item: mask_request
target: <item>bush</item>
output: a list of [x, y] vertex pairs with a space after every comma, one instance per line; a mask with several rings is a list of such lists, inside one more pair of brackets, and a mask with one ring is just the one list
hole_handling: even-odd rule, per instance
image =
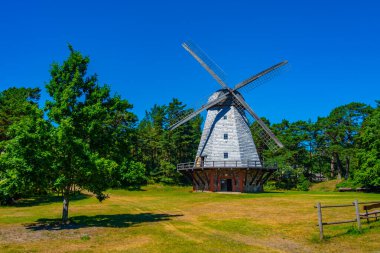
[[356, 180], [348, 179], [349, 180], [344, 180], [336, 185], [337, 190], [339, 188], [354, 188], [352, 189], [356, 188], [361, 187], [361, 184], [355, 181]]
[[273, 186], [273, 182], [267, 185], [266, 187], [270, 187], [274, 189], [284, 189], [286, 190], [295, 189], [303, 191], [308, 191], [310, 186], [311, 186], [311, 182], [308, 179], [304, 174], [305, 169], [301, 168], [293, 168], [289, 165], [285, 165], [280, 168], [275, 172], [274, 176], [274, 180], [275, 182]]
[[146, 169], [143, 163], [134, 161], [133, 160], [131, 161], [126, 162], [124, 166], [119, 166], [113, 173], [113, 187], [129, 187], [138, 188], [142, 185], [147, 184]]
[[176, 166], [169, 162], [165, 161], [160, 161], [160, 167], [159, 182], [166, 184], [175, 184], [179, 183], [179, 179], [180, 175], [179, 174], [176, 170]]
[[302, 173], [298, 179], [297, 188], [297, 190], [304, 191], [308, 191], [311, 185], [311, 183]]

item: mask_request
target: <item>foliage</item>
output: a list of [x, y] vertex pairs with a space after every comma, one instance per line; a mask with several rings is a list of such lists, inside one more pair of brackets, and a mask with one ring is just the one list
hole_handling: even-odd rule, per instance
[[160, 164], [158, 171], [158, 172], [159, 173], [154, 176], [158, 177], [159, 181], [166, 184], [171, 184], [178, 183], [179, 181], [180, 174], [176, 171], [176, 166], [169, 162], [161, 159]]
[[318, 139], [320, 145], [318, 148], [320, 155], [325, 157], [325, 161], [330, 157], [330, 176], [333, 177], [337, 175], [339, 180], [343, 175], [347, 179], [350, 175], [350, 171], [352, 163], [355, 159], [357, 148], [355, 145], [355, 138], [359, 133], [362, 123], [371, 112], [372, 108], [370, 106], [360, 103], [353, 102], [349, 104], [338, 107], [332, 110], [328, 117], [324, 118], [319, 118], [316, 124], [319, 130]]
[[288, 190], [297, 188], [298, 182], [299, 184], [299, 179], [302, 174], [302, 170], [300, 169], [295, 169], [288, 165], [284, 165], [279, 167], [277, 171], [274, 173], [273, 177], [275, 181], [275, 185], [277, 189], [286, 189]]
[[356, 181], [352, 179], [347, 179], [349, 180], [343, 180], [335, 185], [337, 189], [342, 188], [350, 188], [355, 189], [362, 186], [361, 184]]
[[50, 143], [49, 143], [51, 126], [43, 117], [43, 112], [38, 108], [37, 101], [39, 94], [39, 89], [11, 88], [1, 93], [0, 99], [2, 106], [0, 111], [3, 116], [2, 121], [3, 139], [0, 143], [3, 151], [0, 154], [0, 204], [8, 204], [13, 202], [16, 198], [33, 193], [44, 193], [49, 186], [51, 175], [48, 170], [51, 159], [49, 151]]
[[111, 186], [114, 187], [140, 188], [142, 184], [143, 185], [146, 184], [147, 180], [145, 164], [131, 160], [130, 161], [126, 161], [123, 165], [117, 167], [117, 169], [113, 170], [112, 175], [112, 181]]
[[360, 170], [355, 173], [355, 178], [356, 182], [360, 183], [365, 186], [380, 189], [380, 102], [377, 100], [377, 107], [368, 118], [364, 121], [358, 140], [360, 148], [358, 153], [358, 157], [360, 162]]
[[169, 126], [173, 124], [179, 119], [181, 115], [187, 114], [193, 110], [187, 109], [185, 105], [177, 99], [173, 99], [168, 105], [156, 105], [147, 113], [145, 117], [140, 123], [138, 127], [137, 136], [138, 140], [136, 144], [139, 148], [138, 159], [144, 163], [147, 169], [147, 173], [153, 182], [160, 182], [170, 184], [178, 184], [186, 181], [183, 176], [176, 171], [176, 164], [183, 162], [188, 162], [194, 159], [196, 150], [200, 139], [202, 118], [199, 116], [196, 117], [172, 131], [169, 130]]
[[297, 187], [295, 187], [299, 190], [304, 191], [308, 191], [311, 185], [311, 182], [302, 174], [301, 173], [298, 179]]
[[35, 107], [37, 106], [37, 102], [40, 97], [40, 88], [19, 88], [13, 87], [0, 92], [0, 152], [4, 150], [5, 141], [10, 139], [8, 132], [11, 125], [20, 121], [23, 117], [28, 116], [35, 111]]
[[[297, 121], [292, 123], [286, 120], [278, 124], [270, 125], [267, 120], [267, 123], [285, 147], [274, 153], [269, 150], [264, 146], [259, 138], [253, 134], [254, 138], [259, 150], [263, 150], [263, 157], [267, 163], [272, 163], [276, 162], [280, 168], [279, 173], [292, 174], [297, 174], [298, 176], [277, 177], [278, 182], [277, 185], [288, 189], [296, 186], [300, 189], [306, 189], [311, 181], [316, 180], [317, 175], [321, 175], [325, 177], [338, 178], [344, 177], [348, 180], [355, 173], [357, 178], [361, 177], [364, 180], [376, 180], [375, 178], [380, 178], [376, 173], [376, 168], [372, 164], [371, 172], [363, 173], [364, 167], [370, 167], [363, 161], [371, 161], [371, 159], [367, 160], [365, 156], [371, 156], [367, 149], [361, 149], [362, 145], [369, 146], [358, 140], [359, 133], [363, 133], [361, 129], [363, 123], [373, 110], [370, 106], [360, 103], [353, 102], [333, 109], [327, 117], [319, 117], [317, 122], [305, 121]], [[376, 155], [377, 147], [371, 148], [376, 154], [372, 154], [372, 161], [380, 161]], [[379, 122], [373, 122], [371, 129], [375, 129], [375, 126], [379, 126]], [[258, 126], [256, 122], [251, 126], [251, 130]], [[370, 176], [365, 179], [366, 175], [370, 175], [375, 176], [371, 179]], [[290, 168], [296, 171], [290, 173]], [[373, 136], [372, 132], [369, 136]]]
[[61, 65], [54, 63], [51, 69], [51, 81], [45, 86], [52, 99], [46, 103], [47, 116], [54, 126], [52, 133], [52, 153], [53, 161], [51, 166], [55, 176], [54, 187], [63, 192], [64, 200], [63, 222], [67, 221], [69, 197], [73, 190], [74, 186], [87, 190], [96, 194], [100, 202], [106, 197], [103, 192], [109, 187], [112, 181], [112, 172], [120, 166], [125, 166], [125, 159], [130, 152], [130, 136], [136, 119], [135, 115], [128, 111], [133, 106], [128, 101], [121, 99], [119, 95], [111, 96], [109, 86], [102, 86], [98, 84], [96, 75], [87, 76], [89, 57], [84, 57], [69, 45], [70, 55]]

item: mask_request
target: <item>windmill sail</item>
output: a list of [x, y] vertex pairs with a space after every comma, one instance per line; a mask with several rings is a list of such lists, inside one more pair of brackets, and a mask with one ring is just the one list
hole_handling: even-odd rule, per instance
[[257, 122], [260, 126], [275, 143], [281, 148], [283, 147], [283, 145], [266, 125], [261, 119], [252, 109], [244, 100], [234, 93], [232, 93], [234, 96], [240, 103], [252, 116]]
[[192, 42], [187, 42], [182, 44], [186, 51], [188, 51], [200, 64], [223, 88], [229, 88], [226, 84], [225, 77], [226, 76], [223, 70], [210, 58], [205, 54], [203, 50], [202, 50]]
[[193, 190], [228, 191], [254, 192], [263, 191], [263, 185], [277, 168], [263, 163], [255, 144], [247, 116], [246, 111], [256, 120], [258, 132], [253, 133], [271, 149], [282, 148], [283, 144], [279, 141], [269, 128], [245, 101], [238, 90], [256, 87], [286, 65], [287, 61], [281, 62], [237, 84], [233, 89], [227, 86], [224, 72], [205, 53], [192, 43], [184, 43], [183, 46], [219, 84], [222, 88], [213, 93], [209, 98], [208, 102], [195, 111], [185, 115], [169, 128], [175, 129], [193, 118], [203, 111], [208, 110], [196, 156], [194, 162], [177, 164], [177, 170], [189, 176], [193, 182]]
[[184, 115], [168, 129], [173, 130], [183, 124], [190, 120], [203, 111], [214, 107], [228, 98], [234, 102], [234, 105], [241, 113], [245, 117], [244, 111], [246, 110], [257, 122], [261, 128], [259, 136], [261, 136], [268, 147], [273, 148], [275, 143], [281, 149], [283, 145], [269, 128], [245, 101], [241, 96], [237, 94], [239, 89], [252, 89], [262, 84], [266, 80], [271, 78], [273, 74], [282, 69], [289, 61], [283, 61], [270, 67], [235, 85], [233, 89], [229, 88], [226, 83], [224, 71], [212, 60], [197, 46], [191, 42], [187, 42], [182, 44], [185, 50], [189, 52], [200, 64], [222, 87], [227, 92], [220, 94], [216, 100], [210, 101], [194, 112]]
[[252, 83], [255, 85], [249, 85], [249, 88], [252, 89], [259, 86], [260, 85], [265, 81], [269, 80], [273, 77], [275, 73], [285, 66], [288, 62], [289, 61], [283, 61], [249, 78], [239, 83], [235, 86], [234, 90], [237, 90], [245, 87], [246, 89], [248, 84]]

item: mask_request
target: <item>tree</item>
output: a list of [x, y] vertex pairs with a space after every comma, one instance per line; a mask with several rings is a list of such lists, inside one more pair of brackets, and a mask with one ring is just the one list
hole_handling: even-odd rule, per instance
[[81, 53], [75, 50], [69, 45], [70, 55], [61, 65], [54, 63], [51, 68], [51, 81], [45, 86], [52, 100], [46, 102], [47, 116], [54, 126], [52, 133], [52, 151], [53, 157], [52, 168], [55, 174], [54, 186], [63, 193], [63, 203], [62, 220], [65, 224], [68, 219], [69, 200], [74, 186], [87, 190], [95, 194], [100, 202], [107, 197], [104, 192], [112, 181], [112, 172], [120, 166], [126, 166], [130, 146], [129, 137], [132, 133], [136, 118], [134, 114], [128, 111], [133, 106], [126, 100], [122, 100], [119, 95], [111, 96], [109, 86], [99, 86], [96, 75], [87, 76], [87, 70], [89, 62], [89, 57], [83, 57]]
[[[296, 187], [300, 189], [305, 190], [308, 183], [307, 177], [309, 177], [312, 169], [314, 145], [313, 137], [314, 131], [312, 122], [298, 121], [292, 123], [287, 120], [283, 120], [280, 123], [271, 125], [267, 121], [267, 125], [271, 128], [274, 133], [284, 145], [284, 148], [280, 149], [275, 152], [271, 151], [267, 147], [261, 148], [264, 150], [263, 155], [265, 161], [270, 164], [277, 163], [279, 168], [274, 175], [274, 178], [276, 182], [276, 186], [280, 188], [290, 189]], [[254, 135], [255, 143], [258, 143], [259, 147], [263, 147], [263, 142], [258, 136]], [[255, 121], [252, 127], [259, 127]]]
[[147, 169], [147, 173], [149, 176], [153, 176], [158, 173], [157, 171], [159, 167], [162, 154], [164, 148], [163, 143], [163, 137], [165, 116], [166, 106], [154, 105], [150, 112], [146, 111], [145, 116], [140, 123], [138, 127], [137, 136], [138, 134], [138, 140], [136, 144], [139, 148], [139, 160], [143, 162]]
[[8, 130], [11, 125], [20, 121], [24, 116], [28, 116], [34, 109], [40, 97], [40, 88], [19, 88], [13, 87], [0, 92], [0, 154], [2, 150], [2, 145], [5, 141], [10, 139], [7, 133]]
[[310, 141], [308, 133], [310, 127], [308, 123], [304, 121], [297, 121], [292, 123], [284, 119], [281, 123], [272, 125], [274, 132], [280, 139], [284, 145], [283, 149], [279, 150], [277, 156], [282, 156], [285, 158], [281, 160], [283, 160], [289, 165], [294, 168], [305, 168], [309, 167], [309, 154], [307, 150]]
[[146, 166], [148, 175], [152, 181], [174, 184], [180, 183], [185, 179], [176, 170], [176, 164], [193, 160], [200, 140], [202, 118], [198, 115], [191, 120], [172, 131], [168, 130], [170, 125], [174, 124], [181, 116], [179, 115], [185, 115], [193, 111], [192, 109], [186, 109], [186, 105], [174, 98], [168, 105], [154, 105], [150, 111], [147, 111], [145, 116], [138, 126], [138, 134], [139, 158]]
[[[320, 130], [319, 140], [323, 142], [324, 147], [323, 148], [330, 157], [331, 177], [334, 177], [336, 173], [339, 180], [343, 174], [346, 178], [349, 176], [350, 168], [350, 161], [352, 157], [354, 157], [356, 152], [355, 147], [355, 138], [358, 134], [362, 124], [365, 119], [370, 113], [372, 108], [366, 104], [353, 102], [352, 103], [338, 107], [332, 110], [328, 117], [324, 118], [318, 118], [317, 125]], [[345, 165], [345, 171], [343, 171], [343, 165]]]
[[11, 88], [1, 93], [0, 100], [1, 105], [0, 114], [3, 115], [2, 122], [2, 129], [3, 133], [1, 142], [2, 150], [0, 157], [0, 202], [3, 204], [11, 204], [16, 198], [30, 194], [36, 194], [45, 193], [50, 184], [51, 174], [49, 168], [51, 159], [49, 147], [51, 125], [43, 118], [43, 111], [38, 108], [37, 100], [39, 96], [39, 89]]
[[380, 189], [380, 101], [377, 101], [377, 107], [368, 118], [364, 121], [363, 126], [358, 137], [359, 150], [357, 155], [360, 162], [360, 170], [355, 173], [355, 181], [367, 187], [376, 188]]

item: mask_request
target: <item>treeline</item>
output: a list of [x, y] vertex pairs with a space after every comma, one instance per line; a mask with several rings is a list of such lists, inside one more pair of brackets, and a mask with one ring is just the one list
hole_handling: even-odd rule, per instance
[[[327, 117], [318, 117], [317, 122], [303, 121], [290, 122], [284, 119], [281, 123], [269, 125], [273, 131], [286, 147], [274, 153], [261, 144], [260, 139], [254, 135], [260, 149], [264, 150], [264, 158], [277, 162], [279, 166], [275, 179], [277, 186], [281, 188], [294, 188], [307, 189], [309, 182], [327, 179], [347, 179], [346, 183], [357, 187], [361, 186], [376, 190], [380, 185], [380, 105], [378, 100], [376, 109], [362, 103], [353, 102], [333, 109]], [[250, 127], [254, 128], [255, 124]]]
[[[87, 70], [89, 59], [69, 46], [70, 55], [62, 64], [54, 63], [50, 69], [51, 78], [45, 87], [49, 97], [44, 106], [39, 106], [40, 88], [10, 88], [0, 92], [0, 204], [10, 204], [18, 198], [30, 195], [53, 193], [62, 194], [64, 200], [63, 221], [67, 220], [70, 195], [77, 189], [83, 189], [94, 193], [100, 201], [106, 198], [104, 191], [111, 187], [122, 187], [135, 188], [147, 183], [185, 184], [190, 182], [176, 171], [176, 163], [193, 161], [201, 135], [202, 118], [198, 116], [173, 131], [167, 129], [177, 120], [179, 115], [192, 111], [176, 98], [166, 105], [154, 105], [140, 122], [132, 111], [132, 105], [118, 95], [112, 95], [109, 86], [99, 84], [96, 75], [88, 75]], [[376, 108], [360, 103], [352, 103], [336, 108], [326, 117], [321, 117], [315, 122], [296, 121], [292, 123], [286, 120], [278, 124], [267, 123], [286, 147], [276, 152], [270, 151], [255, 134], [256, 123], [251, 125], [255, 142], [264, 160], [278, 162], [279, 168], [271, 183], [274, 187], [307, 189], [309, 183], [319, 177], [336, 178], [344, 178], [357, 185], [375, 188], [380, 186], [380, 103]]]

